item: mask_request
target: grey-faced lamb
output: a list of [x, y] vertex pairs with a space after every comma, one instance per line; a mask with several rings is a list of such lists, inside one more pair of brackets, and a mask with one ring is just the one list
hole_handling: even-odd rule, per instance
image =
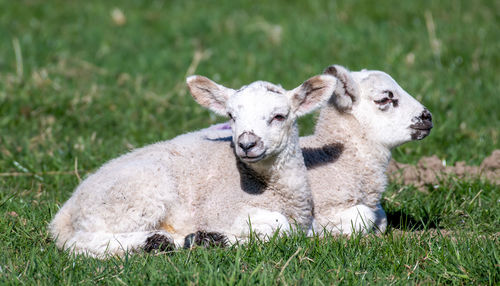
[[286, 231], [295, 225], [304, 230], [310, 229], [313, 218], [312, 199], [303, 158], [298, 142], [298, 132], [296, 118], [313, 110], [327, 101], [335, 87], [336, 79], [329, 75], [319, 75], [308, 80], [298, 87], [289, 91], [271, 83], [259, 81], [236, 90], [224, 87], [204, 77], [194, 76], [187, 79], [188, 86], [196, 101], [219, 114], [231, 117], [231, 137], [223, 138], [224, 131], [204, 130], [182, 135], [170, 140], [143, 147], [110, 161], [84, 180], [58, 212], [49, 226], [50, 232], [58, 247], [98, 257], [123, 253], [127, 251], [160, 249], [165, 250], [206, 240], [218, 243], [245, 241], [250, 232], [249, 223], [254, 232], [265, 237], [278, 229]]

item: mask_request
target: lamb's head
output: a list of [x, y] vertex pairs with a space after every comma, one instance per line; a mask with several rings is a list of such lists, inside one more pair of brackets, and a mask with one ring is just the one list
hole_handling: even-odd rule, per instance
[[260, 81], [254, 82], [237, 90], [227, 88], [214, 82], [203, 76], [191, 76], [186, 80], [192, 95], [198, 103], [210, 109], [216, 113], [230, 118], [234, 146], [236, 155], [244, 162], [251, 163], [274, 157], [291, 144], [298, 144], [298, 133], [296, 123], [298, 117], [311, 112], [325, 103], [332, 94], [337, 81], [335, 77], [328, 75], [320, 75], [311, 78], [295, 89], [287, 91], [280, 86], [268, 82]]
[[325, 69], [325, 73], [336, 76], [342, 84], [337, 84], [336, 96], [332, 97], [331, 102], [337, 109], [351, 114], [355, 117], [372, 141], [380, 143], [388, 148], [392, 148], [413, 140], [421, 140], [429, 134], [433, 126], [431, 113], [420, 103], [399, 86], [393, 78], [384, 72], [378, 71], [363, 70], [359, 72], [351, 72], [340, 66], [334, 65]]

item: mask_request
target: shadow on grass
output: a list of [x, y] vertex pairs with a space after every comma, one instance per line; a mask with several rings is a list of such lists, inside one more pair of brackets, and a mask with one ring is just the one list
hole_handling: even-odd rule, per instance
[[428, 215], [425, 215], [419, 218], [417, 218], [407, 213], [402, 210], [397, 210], [393, 211], [386, 211], [388, 226], [396, 229], [405, 230], [420, 230], [437, 228], [441, 219], [437, 217], [432, 217]]

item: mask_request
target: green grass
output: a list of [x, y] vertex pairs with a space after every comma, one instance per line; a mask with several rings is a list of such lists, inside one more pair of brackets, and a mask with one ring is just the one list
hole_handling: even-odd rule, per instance
[[[385, 70], [432, 111], [436, 128], [424, 141], [404, 145], [393, 152], [395, 159], [413, 164], [422, 156], [436, 155], [450, 163], [463, 160], [471, 164], [478, 164], [495, 149], [499, 149], [500, 103], [497, 95], [500, 59], [500, 3], [496, 1], [134, 1], [20, 1], [0, 0], [0, 174], [0, 269], [0, 284], [74, 284], [139, 284], [149, 282], [207, 284], [306, 284], [411, 283], [500, 284], [500, 252], [498, 231], [500, 227], [500, 187], [487, 182], [449, 179], [423, 193], [411, 186], [391, 184], [382, 202], [390, 217], [390, 228], [384, 236], [311, 239], [298, 235], [226, 249], [181, 250], [170, 255], [138, 255], [101, 261], [83, 257], [73, 257], [57, 250], [48, 237], [46, 226], [59, 207], [69, 196], [79, 181], [75, 171], [82, 178], [108, 160], [137, 147], [162, 140], [221, 121], [196, 104], [188, 94], [184, 81], [189, 68], [233, 88], [260, 79], [280, 83], [286, 88], [294, 87], [331, 64], [341, 64], [353, 70], [365, 68]], [[115, 25], [109, 14], [117, 6], [127, 17], [123, 26]], [[302, 133], [310, 133], [314, 123], [313, 116], [301, 121]], [[198, 65], [193, 59], [196, 52], [204, 54]]]

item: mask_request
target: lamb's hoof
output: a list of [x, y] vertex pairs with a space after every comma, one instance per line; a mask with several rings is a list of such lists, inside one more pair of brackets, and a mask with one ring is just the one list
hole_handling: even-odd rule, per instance
[[227, 246], [227, 240], [226, 236], [220, 233], [216, 232], [197, 231], [196, 233], [192, 233], [186, 236], [184, 243], [184, 247], [189, 249], [195, 246], [210, 247], [223, 247]]
[[168, 237], [164, 235], [159, 234], [155, 234], [147, 238], [144, 248], [144, 251], [148, 252], [157, 251], [155, 250], [162, 251], [170, 251], [174, 250], [175, 246], [172, 240]]

